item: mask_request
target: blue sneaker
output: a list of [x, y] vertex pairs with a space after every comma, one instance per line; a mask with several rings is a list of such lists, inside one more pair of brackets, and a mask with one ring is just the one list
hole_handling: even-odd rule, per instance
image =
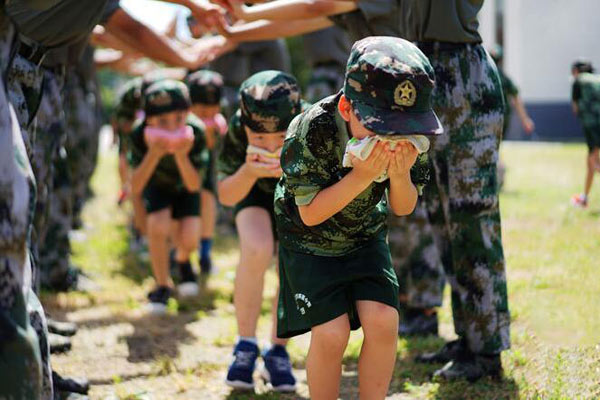
[[255, 364], [259, 354], [259, 350], [257, 345], [251, 342], [240, 340], [233, 351], [234, 360], [229, 368], [227, 376], [225, 381], [227, 385], [236, 389], [245, 389], [250, 390], [254, 389], [253, 373], [255, 368]]
[[263, 379], [272, 385], [273, 390], [280, 392], [294, 392], [296, 389], [296, 380], [293, 374], [289, 356], [284, 346], [278, 345], [273, 345], [270, 349], [262, 354], [264, 365], [260, 372]]

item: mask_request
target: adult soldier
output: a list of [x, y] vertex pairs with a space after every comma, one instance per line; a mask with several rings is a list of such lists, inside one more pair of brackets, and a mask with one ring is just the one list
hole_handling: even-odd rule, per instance
[[434, 107], [447, 133], [434, 140], [430, 154], [434, 172], [434, 183], [426, 186], [424, 198], [447, 278], [452, 288], [452, 303], [455, 331], [459, 338], [447, 344], [438, 352], [418, 359], [427, 362], [446, 362], [446, 366], [435, 372], [436, 376], [449, 379], [466, 378], [471, 379], [502, 374], [500, 353], [510, 347], [510, 322], [498, 200], [497, 174], [498, 148], [501, 139], [504, 105], [499, 76], [491, 59], [481, 44], [477, 17], [484, 0], [457, 0], [453, 1], [407, 0], [402, 2], [350, 1], [326, 1], [307, 6], [301, 0], [276, 0], [267, 4], [249, 7], [233, 1], [230, 5], [239, 18], [254, 22], [232, 27], [222, 27], [221, 32], [232, 40], [261, 40], [304, 33], [330, 26], [332, 22], [327, 16], [335, 15], [336, 22], [344, 23], [353, 36], [383, 35], [400, 36], [416, 42], [429, 57], [436, 72]]
[[584, 190], [582, 194], [573, 196], [571, 201], [574, 206], [585, 208], [588, 204], [588, 196], [591, 189], [595, 173], [600, 171], [600, 75], [594, 73], [594, 69], [591, 63], [585, 60], [579, 60], [573, 63], [571, 71], [574, 79], [572, 89], [572, 107], [575, 114], [580, 120], [583, 127], [585, 139], [588, 147], [587, 168]]
[[322, 30], [306, 34], [302, 36], [304, 52], [311, 72], [310, 77], [305, 92], [305, 97], [309, 103], [315, 103], [323, 98], [335, 93], [343, 86], [346, 62], [352, 45], [345, 31], [338, 27], [334, 26]]

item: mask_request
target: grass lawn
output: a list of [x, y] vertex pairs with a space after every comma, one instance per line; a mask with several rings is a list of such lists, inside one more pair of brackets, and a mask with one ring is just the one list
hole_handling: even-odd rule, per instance
[[[581, 191], [586, 150], [583, 145], [503, 143], [502, 155], [507, 167], [506, 184], [501, 197], [502, 218], [512, 318], [512, 349], [502, 354], [506, 377], [503, 381], [483, 380], [475, 384], [432, 382], [428, 377], [437, 367], [412, 363], [413, 356], [422, 350], [433, 350], [443, 343], [442, 339], [399, 339], [397, 364], [388, 399], [600, 399], [600, 260], [600, 190], [593, 190], [589, 210], [572, 209], [568, 201], [572, 194]], [[231, 303], [234, 272], [238, 255], [235, 238], [230, 235], [219, 236], [214, 255], [219, 272], [204, 286], [200, 298], [190, 302], [172, 304], [166, 317], [148, 317], [140, 309], [152, 284], [147, 262], [128, 252], [127, 211], [116, 207], [118, 184], [115, 152], [102, 154], [93, 182], [96, 197], [89, 202], [84, 212], [85, 238], [75, 241], [73, 261], [84, 269], [103, 287], [94, 293], [45, 294], [42, 299], [54, 316], [78, 322], [81, 328], [74, 340], [72, 353], [52, 357], [55, 370], [66, 375], [86, 375], [92, 382], [91, 398], [138, 399], [308, 399], [304, 362], [309, 338], [305, 335], [293, 340], [289, 347], [300, 385], [296, 395], [271, 394], [261, 383], [252, 394], [232, 392], [222, 383], [235, 337], [234, 311]], [[357, 399], [357, 362], [362, 334], [353, 333], [347, 352], [340, 395], [342, 399]], [[259, 329], [261, 338], [269, 338], [269, 301], [274, 292], [275, 273], [267, 276], [266, 293]], [[443, 338], [452, 338], [453, 333], [451, 316], [447, 300], [441, 312]]]

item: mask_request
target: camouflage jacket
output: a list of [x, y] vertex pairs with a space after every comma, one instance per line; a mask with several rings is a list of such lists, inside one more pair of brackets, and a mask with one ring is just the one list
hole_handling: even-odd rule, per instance
[[308, 205], [320, 191], [340, 181], [351, 169], [342, 167], [343, 156], [347, 142], [350, 138], [345, 122], [336, 110], [341, 93], [322, 100], [294, 119], [290, 125], [282, 152], [281, 160], [283, 175], [277, 186], [275, 196], [275, 209], [278, 231], [281, 245], [294, 251], [324, 256], [337, 256], [346, 254], [363, 246], [374, 239], [386, 237], [386, 225], [387, 204], [385, 194], [390, 182], [373, 183], [342, 210], [326, 221], [316, 226], [309, 227], [304, 224], [299, 215], [298, 206]]
[[600, 74], [582, 73], [577, 76], [577, 77], [573, 85], [572, 92], [572, 100], [578, 105], [578, 115], [583, 125], [587, 128], [600, 126]]

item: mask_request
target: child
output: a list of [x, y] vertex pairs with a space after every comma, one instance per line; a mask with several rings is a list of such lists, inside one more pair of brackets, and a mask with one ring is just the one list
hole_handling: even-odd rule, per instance
[[186, 79], [192, 103], [191, 112], [204, 122], [207, 147], [209, 151], [208, 169], [205, 176], [201, 192], [201, 206], [202, 212], [201, 239], [199, 249], [201, 274], [210, 274], [212, 270], [211, 250], [217, 214], [216, 189], [216, 164], [217, 149], [221, 137], [227, 133], [227, 123], [224, 117], [220, 112], [221, 93], [223, 85], [223, 79], [221, 75], [215, 72], [206, 70], [200, 70], [189, 75]]
[[147, 213], [147, 230], [152, 267], [157, 286], [149, 294], [149, 311], [153, 313], [164, 313], [169, 299], [173, 294], [168, 266], [169, 238], [173, 220], [176, 227], [174, 241], [176, 248], [176, 261], [180, 270], [181, 282], [177, 289], [181, 296], [192, 296], [198, 294], [198, 286], [190, 262], [190, 254], [196, 247], [198, 241], [200, 228], [200, 202], [199, 191], [203, 161], [207, 158], [204, 134], [200, 121], [188, 113], [191, 105], [187, 88], [183, 83], [172, 80], [161, 80], [149, 86], [143, 93], [145, 118], [134, 130], [131, 135], [130, 161], [134, 167], [131, 183], [133, 195], [142, 193]]
[[[256, 338], [256, 329], [262, 303], [264, 275], [272, 260], [275, 248], [275, 239], [273, 204], [274, 188], [282, 172], [278, 160], [278, 155], [284, 139], [286, 130], [291, 120], [302, 111], [298, 84], [293, 77], [283, 72], [270, 70], [256, 73], [241, 84], [240, 91], [240, 108], [232, 118], [217, 165], [219, 174], [218, 191], [220, 202], [226, 206], [235, 206], [234, 212], [240, 243], [240, 261], [235, 280], [234, 301], [240, 339], [234, 349], [234, 358], [227, 375], [226, 384], [239, 389], [252, 389], [255, 385], [252, 377], [259, 351]], [[264, 362], [263, 377], [278, 391], [295, 391], [295, 381], [285, 346], [287, 341], [276, 337], [276, 297], [273, 308], [272, 346], [262, 354]]]
[[587, 170], [583, 194], [572, 196], [571, 203], [577, 207], [586, 208], [588, 204], [588, 198], [592, 185], [595, 173], [600, 172], [600, 75], [594, 73], [594, 69], [590, 62], [581, 60], [576, 62], [572, 66], [572, 75], [574, 79], [572, 90], [572, 104], [573, 110], [580, 120], [583, 127], [585, 139], [588, 147], [587, 166]]
[[[434, 82], [433, 70], [426, 57], [410, 42], [393, 37], [370, 37], [355, 43], [348, 62], [343, 92], [323, 99], [293, 121], [289, 127], [281, 157], [283, 175], [276, 189], [275, 210], [280, 240], [280, 294], [278, 320], [278, 337], [290, 337], [311, 331], [311, 342], [306, 365], [310, 396], [314, 400], [337, 399], [344, 352], [351, 330], [362, 326], [365, 336], [359, 362], [359, 386], [361, 398], [383, 399], [387, 393], [396, 357], [398, 318], [398, 284], [386, 239], [386, 195], [395, 215], [408, 215], [414, 210], [418, 192], [411, 179], [410, 170], [418, 154], [417, 147], [427, 147], [420, 135], [442, 133], [441, 125], [431, 108], [430, 97]], [[343, 167], [345, 150], [351, 137], [367, 144], [378, 141], [366, 155], [352, 157], [352, 168]]]

